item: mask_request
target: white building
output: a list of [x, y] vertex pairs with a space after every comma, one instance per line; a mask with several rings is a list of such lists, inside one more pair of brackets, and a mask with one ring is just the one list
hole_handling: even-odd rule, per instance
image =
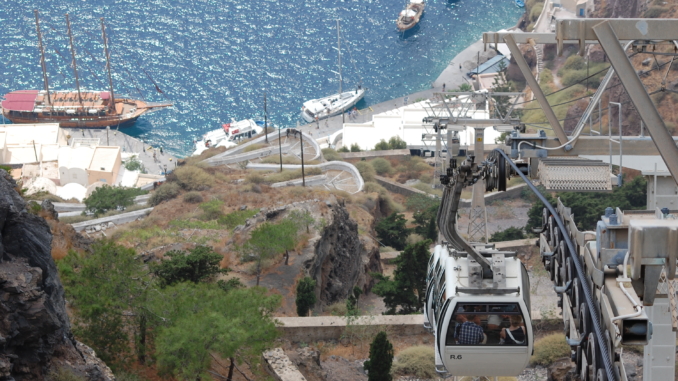
[[[344, 123], [343, 128], [342, 145], [346, 147], [356, 144], [363, 150], [372, 150], [381, 139], [387, 141], [395, 135], [405, 141], [410, 150], [435, 151], [435, 132], [432, 124], [424, 124], [423, 119], [432, 115], [431, 108], [432, 103], [427, 100], [373, 115], [372, 121], [365, 123]], [[468, 127], [459, 133], [460, 144], [465, 147], [474, 141], [474, 128]], [[489, 119], [489, 113], [487, 109], [465, 111], [465, 116], [474, 119]], [[500, 133], [493, 128], [485, 128], [485, 141], [492, 145]], [[436, 112], [441, 112], [438, 107]], [[446, 139], [445, 134], [442, 139]]]
[[8, 124], [0, 125], [0, 164], [4, 164], [13, 165], [57, 160], [58, 147], [67, 144], [67, 137], [64, 131], [60, 129], [58, 124], [53, 123], [51, 124]]

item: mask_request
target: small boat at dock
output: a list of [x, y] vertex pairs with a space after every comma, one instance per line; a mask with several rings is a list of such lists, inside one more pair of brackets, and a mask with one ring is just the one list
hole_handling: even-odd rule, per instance
[[195, 144], [193, 156], [199, 155], [204, 151], [213, 147], [222, 147], [230, 148], [236, 146], [240, 140], [247, 139], [259, 134], [264, 130], [259, 124], [263, 125], [263, 122], [256, 122], [251, 119], [247, 119], [239, 121], [223, 124], [221, 128], [210, 131], [203, 135], [202, 139], [194, 142]]
[[524, 8], [525, 6], [525, 2], [522, 0], [514, 0], [516, 6], [520, 8]]
[[405, 10], [401, 11], [397, 20], [396, 21], [396, 25], [399, 30], [404, 31], [413, 28], [420, 20], [424, 12], [425, 6], [424, 0], [410, 0], [410, 1]]

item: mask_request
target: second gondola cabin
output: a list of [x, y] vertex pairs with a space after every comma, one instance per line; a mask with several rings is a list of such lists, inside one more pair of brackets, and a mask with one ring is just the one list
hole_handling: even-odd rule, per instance
[[528, 274], [524, 266], [515, 255], [489, 250], [480, 251], [483, 256], [491, 258], [493, 265], [493, 279], [480, 279], [474, 276], [478, 268], [477, 262], [465, 254], [438, 244], [435, 249], [429, 264], [429, 273], [424, 310], [425, 314], [425, 327], [435, 334], [436, 369], [440, 374], [459, 376], [517, 376], [526, 368], [533, 351], [533, 334], [530, 312], [530, 290]]

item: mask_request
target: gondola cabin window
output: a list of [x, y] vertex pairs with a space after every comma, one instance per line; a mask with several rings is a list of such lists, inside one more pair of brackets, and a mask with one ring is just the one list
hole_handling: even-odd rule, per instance
[[524, 323], [524, 319], [520, 309], [518, 303], [457, 303], [450, 321], [446, 337], [446, 346], [497, 346], [501, 345], [528, 346], [527, 330]]

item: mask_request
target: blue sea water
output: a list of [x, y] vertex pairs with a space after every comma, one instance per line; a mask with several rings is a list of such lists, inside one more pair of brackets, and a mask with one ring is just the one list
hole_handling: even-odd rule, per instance
[[[336, 18], [341, 20], [344, 79], [344, 88], [353, 88], [360, 82], [369, 90], [359, 107], [364, 107], [428, 88], [455, 55], [481, 36], [482, 32], [514, 26], [522, 11], [510, 0], [428, 0], [424, 17], [413, 30], [403, 33], [395, 28], [395, 19], [405, 4], [404, 0], [97, 0], [3, 0], [0, 5], [0, 95], [18, 89], [39, 89], [43, 88], [33, 9], [39, 9], [51, 87], [57, 89], [75, 88], [64, 14], [69, 13], [76, 46], [81, 86], [91, 89], [108, 89], [99, 19], [104, 16], [109, 37], [116, 92], [153, 101], [171, 100], [176, 107], [146, 115], [125, 132], [179, 155], [190, 153], [192, 139], [233, 119], [262, 118], [264, 92], [267, 93], [269, 121], [281, 126], [293, 126], [298, 121], [301, 104], [306, 100], [328, 95], [338, 90]], [[156, 92], [153, 80], [164, 93]]]

